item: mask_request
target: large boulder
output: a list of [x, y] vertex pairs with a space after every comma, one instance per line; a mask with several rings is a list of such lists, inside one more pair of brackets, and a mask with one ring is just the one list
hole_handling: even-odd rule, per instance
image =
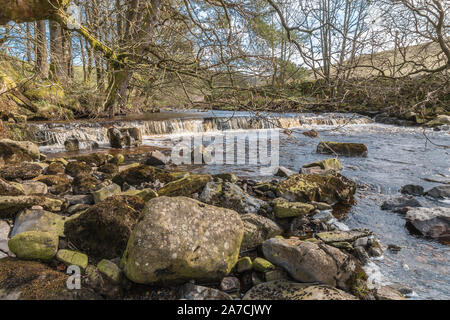
[[282, 234], [283, 230], [273, 221], [269, 219], [259, 215], [253, 214], [244, 214], [240, 216], [244, 226], [244, 235], [241, 247], [241, 250], [245, 250], [255, 248], [260, 245], [266, 240], [277, 236]]
[[10, 258], [0, 260], [0, 300], [82, 300], [99, 298], [94, 293], [83, 287], [79, 290], [69, 290], [67, 287], [67, 282], [69, 275], [56, 271], [41, 263], [33, 261], [23, 261]]
[[32, 260], [49, 261], [56, 255], [58, 248], [59, 241], [58, 236], [47, 232], [33, 231], [26, 231], [28, 232], [23, 232], [11, 238], [8, 243], [9, 248], [19, 259], [28, 260]]
[[212, 180], [212, 176], [208, 175], [189, 175], [181, 179], [176, 180], [167, 184], [162, 188], [158, 190], [158, 194], [161, 196], [177, 197], [178, 196], [189, 196], [195, 193], [200, 193], [205, 187], [208, 182]]
[[113, 196], [100, 203], [93, 206], [77, 217], [65, 223], [64, 232], [68, 240], [74, 244], [77, 248], [93, 257], [101, 259], [103, 258], [112, 259], [121, 256], [126, 246], [129, 236], [139, 217], [141, 211], [144, 206], [144, 202], [140, 198], [127, 196]]
[[340, 288], [345, 289], [353, 289], [357, 277], [365, 274], [361, 267], [355, 259], [336, 248], [323, 244], [317, 244], [292, 238], [288, 239], [273, 238], [264, 242], [262, 247], [264, 255], [269, 261], [285, 269], [290, 275], [294, 279], [301, 282], [318, 282]]
[[7, 166], [0, 170], [0, 177], [7, 180], [29, 180], [38, 177], [43, 171], [43, 167], [37, 163], [28, 162], [24, 162], [19, 165], [15, 166]]
[[307, 202], [317, 201], [331, 204], [337, 202], [351, 202], [356, 191], [356, 185], [354, 182], [340, 174], [334, 173], [321, 175], [315, 174], [296, 174], [291, 176], [287, 179], [279, 183], [277, 187], [277, 194], [290, 201]]
[[147, 202], [139, 221], [132, 232], [125, 252], [122, 259], [125, 275], [133, 282], [144, 284], [178, 281], [184, 281], [193, 279], [212, 280], [220, 279], [229, 273], [237, 262], [244, 231], [243, 223], [237, 213], [228, 209], [211, 206], [186, 197], [158, 197]]
[[4, 218], [13, 216], [17, 213], [24, 209], [30, 208], [34, 206], [41, 206], [45, 209], [54, 212], [60, 211], [63, 205], [63, 201], [58, 199], [54, 199], [42, 196], [0, 196], [0, 218]]
[[278, 280], [260, 284], [254, 287], [245, 294], [243, 300], [357, 300], [356, 297], [336, 288], [324, 285], [316, 285], [305, 283], [297, 283], [284, 280]]
[[11, 233], [11, 237], [19, 234], [23, 232], [32, 231], [36, 231], [47, 232], [57, 236], [64, 237], [64, 224], [68, 218], [68, 217], [63, 216], [43, 210], [37, 209], [28, 209], [19, 213], [16, 217], [13, 229]]
[[342, 156], [353, 157], [367, 157], [368, 153], [368, 150], [366, 145], [358, 143], [345, 143], [339, 142], [321, 141], [317, 147], [317, 153], [324, 154], [338, 155]]
[[113, 178], [113, 182], [121, 186], [125, 183], [133, 186], [140, 185], [143, 183], [152, 183], [158, 180], [163, 183], [167, 183], [179, 179], [176, 174], [170, 173], [164, 170], [150, 166], [146, 165], [142, 165], [133, 167], [121, 172]]
[[414, 208], [409, 210], [406, 215], [407, 225], [410, 229], [419, 233], [424, 236], [439, 240], [450, 241], [450, 208], [442, 207], [436, 207], [434, 208]]
[[200, 195], [199, 200], [206, 203], [213, 205], [231, 209], [243, 214], [250, 213], [257, 213], [261, 207], [266, 203], [261, 200], [251, 196], [243, 191], [240, 187], [233, 183], [229, 182], [216, 182], [210, 181], [205, 187]]
[[8, 139], [0, 139], [0, 168], [7, 164], [21, 163], [25, 161], [32, 161], [40, 159], [40, 153], [39, 149], [37, 145], [31, 142], [25, 141], [15, 141]]

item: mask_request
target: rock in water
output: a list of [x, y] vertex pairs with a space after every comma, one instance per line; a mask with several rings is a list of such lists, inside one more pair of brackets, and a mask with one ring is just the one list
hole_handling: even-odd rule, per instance
[[366, 145], [358, 143], [345, 143], [339, 142], [321, 141], [317, 147], [317, 153], [326, 154], [335, 154], [343, 156], [354, 157], [367, 157], [368, 153], [368, 149], [367, 149]]
[[168, 163], [168, 159], [167, 158], [162, 152], [158, 151], [152, 151], [148, 156], [147, 160], [146, 161], [146, 165], [155, 166], [162, 166]]
[[15, 141], [8, 139], [0, 139], [0, 168], [7, 164], [21, 163], [25, 161], [32, 161], [40, 159], [40, 153], [39, 149], [37, 145], [31, 142], [25, 141]]
[[313, 174], [309, 175], [301, 174], [296, 174], [291, 176], [287, 179], [279, 183], [277, 187], [277, 193], [284, 198], [290, 201], [309, 202], [314, 201], [325, 202], [331, 204], [340, 201], [351, 202], [356, 191], [356, 184], [349, 179], [338, 173], [331, 173], [329, 174], [321, 175]]
[[382, 210], [392, 210], [392, 211], [401, 209], [407, 207], [420, 207], [422, 206], [420, 202], [416, 199], [411, 196], [405, 196], [403, 197], [399, 197], [388, 200], [383, 203], [381, 207]]
[[406, 215], [407, 223], [408, 227], [424, 236], [440, 240], [449, 241], [450, 239], [450, 208], [442, 207], [437, 207], [433, 208], [414, 208], [408, 211]]
[[426, 192], [426, 195], [434, 198], [439, 199], [450, 198], [450, 185], [440, 185], [442, 186], [437, 186]]
[[64, 144], [66, 151], [70, 152], [79, 151], [80, 149], [80, 144], [78, 139], [74, 138], [70, 138], [65, 141]]
[[421, 186], [417, 185], [413, 185], [409, 184], [411, 185], [406, 185], [401, 188], [400, 192], [403, 194], [417, 196], [422, 196], [424, 193], [424, 188]]
[[113, 178], [113, 182], [121, 186], [126, 182], [128, 184], [133, 186], [136, 185], [140, 185], [143, 183], [152, 183], [158, 180], [163, 183], [171, 182], [180, 179], [172, 173], [150, 166], [146, 165], [138, 165], [140, 166], [130, 168], [124, 171], [123, 171]]
[[147, 202], [139, 221], [132, 232], [125, 252], [122, 259], [125, 274], [132, 282], [146, 284], [173, 281], [182, 281], [194, 279], [217, 280], [228, 274], [237, 262], [244, 231], [243, 224], [238, 214], [232, 210], [211, 206], [186, 197], [158, 197]]
[[78, 217], [71, 220], [65, 223], [64, 232], [68, 240], [72, 242], [79, 249], [93, 257], [101, 259], [103, 258], [112, 259], [121, 256], [126, 246], [130, 234], [139, 217], [141, 211], [144, 206], [144, 202], [140, 198], [127, 196], [113, 196], [100, 203], [96, 204]]
[[283, 268], [296, 280], [302, 282], [317, 282], [345, 289], [351, 289], [354, 285], [353, 281], [359, 273], [365, 274], [358, 262], [352, 257], [333, 247], [323, 244], [317, 244], [296, 239], [284, 239], [274, 238], [263, 242], [263, 253], [267, 260]]
[[331, 170], [339, 171], [343, 169], [340, 160], [336, 158], [332, 158], [328, 159], [312, 163], [305, 165], [301, 168], [307, 168], [320, 167], [321, 169], [326, 171]]

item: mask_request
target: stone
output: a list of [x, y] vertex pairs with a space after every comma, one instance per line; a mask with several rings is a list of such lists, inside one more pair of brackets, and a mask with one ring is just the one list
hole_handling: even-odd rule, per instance
[[99, 259], [111, 259], [122, 255], [125, 248], [132, 229], [135, 225], [144, 206], [144, 202], [140, 198], [127, 196], [113, 196], [91, 207], [86, 211], [81, 213], [78, 217], [72, 219], [66, 222], [64, 232], [68, 240], [73, 243], [76, 247], [90, 256]]
[[318, 282], [347, 290], [353, 288], [355, 279], [360, 275], [364, 278], [365, 274], [361, 267], [355, 259], [336, 248], [323, 244], [315, 244], [311, 242], [303, 241], [294, 238], [290, 239], [284, 239], [275, 238], [267, 240], [263, 244], [263, 251], [265, 258], [274, 264], [279, 266], [286, 270], [293, 279], [302, 282]]
[[450, 208], [442, 207], [436, 207], [434, 208], [414, 208], [408, 211], [406, 215], [407, 227], [413, 231], [418, 233], [426, 237], [440, 240], [449, 241], [450, 239]]
[[55, 175], [64, 174], [65, 172], [65, 166], [62, 164], [58, 162], [54, 162], [50, 163], [45, 172], [46, 175]]
[[422, 186], [409, 184], [410, 185], [406, 185], [401, 188], [400, 192], [403, 194], [415, 196], [422, 196], [424, 193], [424, 189]]
[[314, 206], [317, 210], [323, 211], [327, 210], [331, 210], [333, 209], [331, 205], [327, 204], [328, 203], [318, 202], [313, 201], [309, 203]]
[[321, 141], [317, 147], [317, 153], [324, 154], [328, 154], [344, 156], [351, 157], [367, 157], [368, 153], [368, 150], [366, 145], [358, 143], [347, 143], [339, 142]]
[[255, 248], [260, 245], [266, 240], [282, 234], [283, 230], [273, 221], [265, 217], [254, 214], [245, 214], [241, 215], [241, 219], [244, 225], [244, 235], [241, 247], [241, 250], [247, 250], [253, 248]]
[[54, 270], [44, 264], [33, 261], [24, 261], [11, 258], [0, 259], [0, 300], [87, 300], [102, 299], [84, 286], [79, 290], [69, 290], [67, 287], [67, 282], [69, 275]]
[[221, 174], [216, 174], [212, 177], [220, 179], [224, 181], [232, 183], [235, 183], [240, 180], [239, 179], [235, 174], [231, 173], [219, 173]]
[[301, 217], [309, 215], [315, 208], [313, 205], [305, 203], [299, 202], [278, 201], [274, 201], [274, 205], [273, 207], [276, 217], [280, 219], [287, 218], [297, 217]]
[[269, 270], [264, 272], [264, 278], [266, 282], [268, 282], [278, 280], [287, 280], [288, 278], [288, 274], [283, 269], [278, 267], [279, 268], [277, 268], [273, 270]]
[[134, 196], [140, 197], [144, 202], [146, 202], [150, 200], [159, 196], [157, 192], [152, 189], [148, 188], [141, 190], [132, 189], [122, 192], [121, 195], [125, 195]]
[[71, 161], [73, 162], [69, 162], [65, 169], [65, 173], [73, 177], [75, 177], [81, 174], [88, 174], [88, 175], [92, 173], [92, 167], [85, 162]]
[[84, 211], [90, 208], [90, 205], [86, 204], [75, 204], [77, 205], [73, 205], [67, 208], [67, 213], [71, 215], [75, 215], [74, 214], [79, 212]]
[[357, 300], [357, 298], [341, 290], [329, 286], [319, 285], [319, 286], [306, 283], [300, 283], [290, 282], [286, 280], [275, 280], [277, 281], [268, 282], [257, 285], [247, 292], [243, 299], [244, 300]]
[[186, 283], [181, 289], [181, 295], [180, 299], [187, 300], [198, 300], [196, 301], [203, 300], [234, 300], [229, 295], [219, 290], [202, 286], [200, 286], [190, 283]]
[[318, 238], [326, 243], [341, 242], [353, 242], [359, 238], [367, 237], [373, 234], [368, 230], [362, 230], [364, 231], [356, 230], [346, 232], [344, 231], [333, 231], [318, 233], [317, 236]]
[[78, 139], [74, 138], [68, 138], [64, 143], [64, 144], [66, 151], [70, 152], [79, 151], [80, 149], [80, 144]]
[[48, 188], [46, 184], [42, 182], [36, 181], [24, 181], [21, 185], [25, 195], [46, 195], [48, 192]]
[[254, 260], [253, 261], [253, 268], [255, 271], [264, 272], [275, 269], [275, 266], [270, 262], [262, 258], [258, 257]]
[[11, 237], [27, 231], [35, 231], [46, 232], [51, 234], [55, 236], [64, 237], [64, 225], [67, 220], [67, 217], [52, 213], [47, 211], [41, 210], [31, 210], [27, 209], [19, 213], [16, 218], [13, 229], [11, 233]]
[[113, 176], [119, 173], [119, 168], [117, 165], [110, 163], [106, 163], [98, 168], [98, 171], [106, 174], [110, 176]]
[[428, 126], [432, 127], [446, 125], [450, 124], [450, 116], [446, 115], [439, 115], [434, 119], [425, 124]]
[[90, 194], [88, 195], [65, 195], [64, 198], [69, 204], [70, 205], [88, 204], [89, 205], [94, 204], [94, 200], [92, 195]]
[[64, 250], [59, 250], [56, 255], [56, 259], [61, 262], [69, 266], [73, 265], [78, 266], [83, 270], [87, 268], [88, 264], [88, 256], [82, 253], [74, 251], [68, 250], [66, 250], [62, 249]]
[[377, 288], [375, 292], [375, 298], [378, 300], [406, 300], [406, 299], [401, 293], [394, 289], [388, 286], [382, 286], [378, 288]]
[[38, 177], [43, 172], [43, 168], [39, 164], [35, 163], [28, 162], [24, 162], [19, 165], [15, 166], [8, 166], [0, 169], [0, 177], [6, 180], [29, 180]]
[[121, 148], [139, 146], [142, 142], [142, 136], [138, 128], [125, 128], [121, 129], [113, 128], [108, 128], [107, 135], [109, 139], [110, 144], [112, 148], [123, 149]]
[[370, 259], [368, 254], [364, 248], [365, 247], [357, 246], [359, 247], [355, 247], [355, 255], [362, 264], [365, 265], [370, 262]]
[[23, 189], [21, 185], [15, 185], [0, 178], [0, 196], [15, 196], [24, 195], [25, 191]]
[[9, 248], [19, 259], [28, 260], [34, 260], [49, 261], [56, 255], [58, 248], [58, 237], [50, 233], [35, 231], [27, 231], [19, 234], [11, 238], [8, 243]]
[[294, 174], [295, 174], [295, 172], [286, 168], [281, 166], [281, 167], [278, 168], [275, 174], [275, 176], [281, 177], [285, 177], [286, 178]]
[[42, 182], [48, 186], [48, 191], [53, 194], [61, 194], [67, 192], [71, 189], [71, 181], [66, 174], [60, 174], [58, 175], [46, 175], [40, 176], [34, 179], [34, 181]]
[[95, 203], [99, 203], [112, 196], [121, 194], [121, 187], [118, 185], [113, 183], [113, 184], [107, 186], [96, 191], [92, 193], [94, 200]]
[[145, 164], [147, 165], [154, 166], [162, 166], [166, 165], [169, 161], [168, 159], [162, 152], [158, 151], [151, 151], [148, 156]]
[[387, 286], [387, 287], [391, 288], [403, 295], [409, 295], [413, 293], [413, 290], [409, 287], [403, 284], [398, 283], [394, 283]]
[[119, 166], [123, 163], [125, 159], [123, 155], [119, 153], [118, 153], [113, 156], [113, 157], [110, 161], [110, 163], [112, 163], [118, 166]]
[[15, 141], [8, 139], [0, 139], [0, 168], [7, 164], [23, 163], [25, 161], [32, 161], [40, 159], [40, 152], [38, 146], [34, 143], [27, 141]]
[[404, 197], [399, 197], [388, 200], [383, 203], [381, 207], [382, 210], [390, 210], [392, 211], [401, 209], [407, 207], [422, 207], [421, 203], [416, 199], [411, 196], [402, 196]]
[[119, 267], [113, 262], [109, 260], [103, 259], [98, 263], [97, 267], [100, 272], [101, 273], [108, 279], [113, 283], [117, 284], [120, 282], [122, 273]]
[[226, 277], [224, 278], [223, 278], [220, 284], [220, 290], [224, 291], [225, 292], [235, 292], [240, 290], [240, 281], [238, 278], [234, 277]]
[[62, 200], [54, 199], [42, 196], [0, 196], [0, 218], [4, 218], [13, 216], [22, 210], [38, 205], [44, 208], [49, 211], [56, 212], [60, 211], [63, 204]]
[[322, 211], [318, 213], [313, 215], [312, 219], [315, 220], [322, 221], [320, 222], [325, 222], [325, 223], [333, 219], [334, 217], [331, 210], [326, 210], [328, 211]]
[[7, 257], [10, 252], [9, 250], [8, 243], [9, 238], [10, 228], [9, 224], [6, 221], [0, 220], [0, 255], [1, 253], [3, 258]]
[[181, 179], [176, 180], [167, 184], [162, 188], [158, 190], [158, 194], [161, 196], [175, 197], [182, 196], [189, 196], [193, 194], [202, 192], [208, 182], [212, 180], [212, 176], [208, 175], [189, 175]]
[[331, 170], [339, 171], [343, 169], [340, 161], [336, 158], [331, 158], [329, 159], [323, 160], [308, 164], [304, 165], [302, 168], [320, 167], [321, 169], [326, 171]]
[[243, 223], [237, 213], [229, 209], [214, 207], [186, 197], [176, 197], [172, 198], [163, 196], [151, 200], [147, 202], [138, 222], [132, 232], [122, 260], [126, 277], [135, 283], [146, 284], [164, 282], [175, 282], [195, 279], [210, 280], [220, 279], [229, 273], [237, 262], [244, 231]]
[[93, 167], [99, 167], [108, 162], [109, 157], [110, 155], [109, 154], [101, 153], [91, 153], [89, 154], [75, 157], [74, 160], [78, 162], [84, 162], [90, 166]]
[[223, 207], [234, 210], [240, 214], [253, 213], [257, 213], [264, 204], [267, 204], [263, 201], [251, 196], [243, 191], [239, 186], [230, 182], [226, 182], [222, 183], [218, 182], [209, 182], [204, 188], [199, 197], [200, 201], [213, 205]]
[[356, 184], [349, 179], [337, 173], [331, 173], [333, 174], [319, 175], [312, 175], [296, 174], [291, 176], [286, 180], [280, 182], [277, 187], [277, 194], [290, 201], [301, 202], [311, 202], [309, 201], [324, 202], [330, 204], [337, 202], [351, 202], [356, 191]]
[[300, 171], [301, 174], [309, 175], [318, 174], [326, 174], [326, 171], [321, 168], [322, 167], [317, 166], [315, 167], [301, 168]]
[[238, 273], [242, 273], [247, 271], [251, 271], [253, 268], [253, 263], [250, 257], [243, 257], [238, 260], [236, 266], [236, 270]]
[[426, 192], [426, 195], [434, 198], [439, 199], [450, 198], [450, 185], [440, 185], [442, 186], [437, 186]]
[[128, 184], [132, 186], [138, 186], [144, 183], [152, 183], [158, 180], [163, 183], [167, 183], [180, 179], [172, 173], [151, 166], [145, 165], [134, 165], [134, 167], [131, 167], [121, 172], [113, 178], [113, 182], [121, 186], [126, 182]]
[[94, 177], [90, 175], [86, 175], [82, 174], [75, 177], [72, 184], [73, 194], [78, 195], [83, 195], [90, 194], [97, 190], [98, 187], [102, 182]]

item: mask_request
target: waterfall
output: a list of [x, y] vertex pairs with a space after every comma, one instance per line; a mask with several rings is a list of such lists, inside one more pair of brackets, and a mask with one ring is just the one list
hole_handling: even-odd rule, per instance
[[220, 117], [214, 117], [191, 119], [149, 120], [135, 120], [131, 121], [127, 120], [102, 122], [80, 121], [56, 123], [40, 123], [30, 124], [30, 129], [36, 142], [44, 149], [50, 151], [64, 149], [64, 142], [70, 138], [75, 138], [79, 140], [81, 149], [87, 149], [92, 143], [96, 143], [102, 147], [107, 147], [109, 143], [107, 135], [108, 128], [113, 126], [119, 128], [125, 128], [136, 127], [140, 129], [143, 136], [158, 136], [171, 134], [194, 133], [237, 130], [277, 129], [307, 128], [311, 126], [336, 126], [350, 124], [368, 124], [374, 122], [370, 119], [365, 117], [356, 117], [352, 118], [347, 115], [332, 114], [319, 116], [299, 114], [291, 117], [275, 116], [260, 118], [248, 116]]

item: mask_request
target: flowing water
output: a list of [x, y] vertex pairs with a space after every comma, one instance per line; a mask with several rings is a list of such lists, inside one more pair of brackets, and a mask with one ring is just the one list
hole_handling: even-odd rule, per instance
[[[309, 114], [266, 114], [268, 121], [260, 115], [226, 112], [182, 114], [161, 114], [157, 120], [151, 114], [132, 119], [125, 118], [113, 125], [121, 127], [139, 127], [144, 134], [144, 145], [171, 148], [175, 137], [204, 135], [216, 136], [231, 131], [243, 133], [289, 127], [293, 132], [280, 131], [280, 165], [296, 171], [304, 164], [327, 158], [327, 156], [314, 153], [319, 140], [306, 137], [301, 132], [312, 129], [318, 130], [323, 140], [346, 142], [357, 142], [366, 144], [369, 150], [368, 158], [340, 158], [344, 168], [343, 174], [352, 178], [358, 183], [357, 203], [351, 208], [343, 222], [351, 228], [369, 228], [385, 245], [392, 244], [401, 246], [402, 250], [397, 253], [386, 250], [383, 258], [371, 261], [371, 269], [378, 272], [370, 275], [383, 283], [396, 282], [407, 285], [413, 289], [415, 298], [428, 299], [450, 299], [450, 246], [411, 235], [405, 227], [404, 216], [379, 209], [383, 201], [399, 194], [398, 190], [405, 184], [418, 184], [428, 189], [441, 183], [450, 183], [450, 150], [437, 145], [450, 145], [450, 131], [436, 132], [430, 129], [399, 127], [373, 123], [369, 118], [338, 114], [313, 115]], [[44, 152], [60, 152], [67, 137], [74, 136], [84, 141], [97, 141], [102, 148], [107, 146], [106, 130], [113, 122], [77, 122], [73, 123], [38, 123], [34, 128], [36, 140], [40, 141]], [[259, 168], [251, 165], [215, 165], [189, 167], [189, 171], [214, 173], [223, 172], [232, 172], [240, 176], [255, 179], [271, 179], [261, 175]], [[424, 206], [450, 206], [449, 200], [438, 202], [422, 197], [418, 197]]]

